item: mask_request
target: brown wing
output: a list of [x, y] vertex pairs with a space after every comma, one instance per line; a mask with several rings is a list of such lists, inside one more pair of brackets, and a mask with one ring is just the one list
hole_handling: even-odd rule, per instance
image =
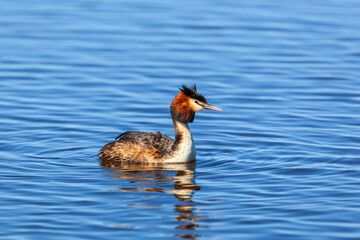
[[171, 149], [171, 146], [174, 140], [164, 135], [159, 132], [154, 133], [134, 132], [126, 132], [116, 137], [120, 140], [106, 144], [102, 149], [99, 154], [100, 159], [115, 160], [126, 162], [161, 162], [162, 159], [164, 159]]

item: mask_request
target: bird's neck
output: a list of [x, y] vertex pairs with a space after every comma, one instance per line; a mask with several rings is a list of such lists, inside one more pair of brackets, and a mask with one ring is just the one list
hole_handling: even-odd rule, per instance
[[179, 142], [178, 143], [185, 141], [191, 141], [192, 143], [192, 137], [191, 132], [189, 128], [187, 123], [185, 123], [178, 121], [174, 120], [173, 122], [175, 134], [175, 142]]
[[173, 145], [172, 148], [175, 155], [184, 160], [187, 161], [195, 160], [196, 156], [196, 152], [195, 147], [191, 133], [187, 123], [182, 122], [174, 120], [173, 121], [175, 133], [175, 140]]

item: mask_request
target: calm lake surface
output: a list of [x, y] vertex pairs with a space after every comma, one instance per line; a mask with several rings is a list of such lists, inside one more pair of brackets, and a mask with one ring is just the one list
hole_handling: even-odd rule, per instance
[[[0, 215], [0, 239], [282, 239], [360, 239], [360, 2], [356, 0], [272, 1], [263, 0], [249, 1], [226, 0], [222, 1], [84, 1], [21, 1], [14, 0], [0, 2]], [[170, 103], [183, 83], [195, 84], [210, 104], [223, 108], [224, 112], [203, 111], [197, 114], [194, 122], [190, 125], [197, 148], [196, 164], [141, 169], [108, 163], [101, 165], [97, 155], [102, 146], [124, 131], [159, 131], [173, 138], [173, 129], [169, 111]]]

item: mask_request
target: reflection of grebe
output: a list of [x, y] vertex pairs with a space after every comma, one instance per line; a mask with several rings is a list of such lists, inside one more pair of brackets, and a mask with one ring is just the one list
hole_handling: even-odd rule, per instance
[[99, 154], [100, 159], [110, 159], [125, 162], [152, 163], [180, 163], [195, 160], [196, 155], [196, 151], [188, 124], [194, 121], [195, 112], [207, 109], [219, 111], [223, 111], [220, 109], [207, 103], [205, 97], [198, 93], [195, 84], [192, 89], [183, 85], [179, 94], [174, 98], [170, 107], [171, 116], [172, 118], [175, 131], [175, 140], [172, 139], [158, 132], [153, 133], [137, 132], [130, 131], [121, 134], [115, 139], [119, 140], [107, 144], [102, 148]]
[[[194, 178], [194, 172], [196, 167], [196, 163], [192, 162], [184, 164], [173, 164], [155, 165], [133, 164], [125, 164], [121, 162], [105, 159], [101, 159], [101, 165], [110, 169], [114, 173], [113, 177], [120, 179], [128, 179], [140, 181], [146, 180], [146, 184], [142, 184], [136, 188], [125, 188], [120, 190], [123, 192], [155, 192], [172, 193], [174, 196], [182, 201], [191, 202], [191, 197], [194, 191], [200, 190], [200, 187], [195, 185]], [[174, 190], [162, 188], [161, 185], [169, 181], [174, 182]], [[155, 187], [150, 187], [145, 185], [157, 185]], [[175, 170], [177, 174], [173, 174]]]
[[[173, 235], [179, 237], [186, 239], [194, 239], [198, 236], [193, 232], [189, 232], [186, 230], [195, 230], [199, 227], [196, 221], [204, 218], [196, 214], [195, 206], [191, 199], [194, 191], [202, 189], [195, 184], [194, 176], [196, 165], [195, 161], [189, 163], [179, 164], [158, 164], [154, 165], [150, 164], [131, 164], [105, 159], [101, 159], [100, 164], [110, 170], [113, 178], [129, 181], [128, 184], [118, 186], [119, 191], [124, 193], [141, 192], [154, 192], [159, 193], [172, 194], [184, 204], [179, 204], [179, 201], [174, 201], [174, 205], [173, 209], [176, 215], [175, 217], [180, 224], [175, 228], [183, 231]], [[146, 208], [155, 208], [159, 205], [144, 204], [140, 204], [136, 202], [126, 203], [127, 205], [133, 207], [137, 207], [141, 209]], [[169, 184], [173, 186], [172, 190]]]

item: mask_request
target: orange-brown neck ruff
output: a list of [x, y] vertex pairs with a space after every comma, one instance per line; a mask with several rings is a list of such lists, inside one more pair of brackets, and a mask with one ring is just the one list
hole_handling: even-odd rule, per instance
[[181, 92], [173, 99], [170, 109], [171, 115], [173, 120], [185, 123], [193, 122], [195, 116], [195, 112], [190, 108], [190, 97], [188, 97], [185, 93]]

